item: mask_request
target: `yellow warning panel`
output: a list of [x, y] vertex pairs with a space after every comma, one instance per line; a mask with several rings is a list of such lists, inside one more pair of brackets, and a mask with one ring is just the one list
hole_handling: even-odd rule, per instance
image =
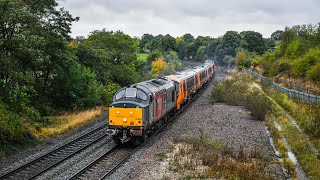
[[121, 126], [125, 127], [130, 126], [142, 126], [142, 108], [123, 108], [109, 107], [109, 125], [117, 126]]

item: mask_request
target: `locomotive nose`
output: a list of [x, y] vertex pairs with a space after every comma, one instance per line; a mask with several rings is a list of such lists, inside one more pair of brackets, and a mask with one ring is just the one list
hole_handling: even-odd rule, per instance
[[109, 126], [126, 127], [131, 127], [142, 126], [142, 108], [134, 108], [116, 107], [110, 107], [109, 110]]

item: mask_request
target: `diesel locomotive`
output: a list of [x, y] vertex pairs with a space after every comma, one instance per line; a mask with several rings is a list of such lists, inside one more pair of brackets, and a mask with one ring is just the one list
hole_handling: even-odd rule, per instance
[[202, 89], [204, 85], [210, 81], [214, 76], [214, 62], [208, 59], [204, 64], [175, 74], [155, 79], [148, 80], [124, 87], [117, 91], [113, 97], [113, 102], [109, 107], [109, 128], [107, 133], [113, 136], [114, 141], [118, 144], [130, 142], [135, 145], [139, 145], [158, 128], [162, 126], [166, 122], [185, 104], [192, 99], [195, 94]]

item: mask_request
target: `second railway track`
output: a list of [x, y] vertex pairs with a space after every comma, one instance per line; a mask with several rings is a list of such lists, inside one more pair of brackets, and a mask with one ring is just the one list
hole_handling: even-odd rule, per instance
[[55, 149], [46, 154], [31, 161], [15, 169], [4, 175], [0, 176], [0, 180], [7, 179], [33, 179], [47, 171], [67, 159], [78, 153], [107, 136], [106, 132], [107, 126], [106, 124], [91, 131], [86, 134], [79, 137], [74, 140]]

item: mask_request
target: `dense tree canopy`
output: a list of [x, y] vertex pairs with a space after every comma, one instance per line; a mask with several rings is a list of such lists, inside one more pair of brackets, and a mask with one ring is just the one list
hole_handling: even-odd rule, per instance
[[[74, 49], [68, 44], [71, 39], [69, 36], [71, 23], [78, 20], [78, 18], [73, 18], [68, 12], [63, 9], [58, 9], [58, 3], [54, 0], [45, 0], [35, 1], [27, 0], [23, 1], [19, 0], [0, 0], [0, 82], [0, 112], [7, 112], [1, 115], [0, 122], [0, 141], [7, 137], [10, 140], [13, 136], [20, 140], [24, 139], [19, 137], [25, 137], [21, 133], [27, 132], [21, 124], [21, 119], [25, 119], [29, 124], [37, 124], [47, 122], [45, 116], [51, 115], [62, 110], [80, 109], [93, 106], [102, 102], [103, 87], [96, 79], [96, 75], [88, 68], [79, 63]], [[16, 119], [11, 123], [20, 128], [19, 132], [2, 126], [5, 120]]]
[[242, 48], [246, 49], [250, 52], [255, 52], [259, 54], [263, 54], [265, 50], [265, 43], [261, 33], [256, 32], [252, 31], [244, 31], [240, 33], [241, 37], [243, 40]]
[[[137, 82], [137, 72], [136, 74], [135, 64], [137, 60], [135, 53], [138, 49], [138, 45], [134, 39], [127, 35], [119, 31], [115, 32], [102, 30], [93, 32], [88, 38], [81, 43], [79, 47], [78, 52], [79, 61], [86, 66], [91, 68], [97, 75], [98, 79], [102, 84], [107, 85], [108, 83], [115, 82], [122, 86], [125, 86]], [[124, 72], [126, 73], [121, 73], [121, 71]]]
[[310, 25], [298, 25], [290, 27], [286, 27], [283, 31], [277, 31], [272, 34], [270, 39], [277, 40], [279, 45], [274, 52], [270, 52], [266, 53], [261, 56], [253, 57], [253, 63], [254, 67], [259, 67], [263, 69], [263, 73], [268, 76], [279, 76], [279, 75], [291, 77], [298, 79], [313, 81], [318, 84], [320, 80], [319, 72], [320, 62], [320, 28], [319, 24], [315, 25], [308, 24]]
[[244, 31], [240, 33], [233, 31], [227, 31], [222, 37], [214, 38], [207, 36], [201, 36], [195, 37], [188, 33], [174, 39], [171, 35], [159, 35], [155, 36], [148, 34], [144, 34], [141, 39], [139, 44], [140, 50], [143, 50], [143, 52], [150, 52], [157, 50], [162, 52], [175, 51], [177, 52], [179, 59], [184, 60], [203, 61], [209, 58], [213, 59], [222, 64], [225, 64], [224, 57], [228, 56], [234, 57], [236, 56], [236, 52], [240, 49], [248, 50], [250, 52], [254, 52], [258, 54], [261, 54], [268, 50], [273, 52], [275, 45], [274, 40], [270, 38], [264, 39], [260, 33], [252, 31]]

